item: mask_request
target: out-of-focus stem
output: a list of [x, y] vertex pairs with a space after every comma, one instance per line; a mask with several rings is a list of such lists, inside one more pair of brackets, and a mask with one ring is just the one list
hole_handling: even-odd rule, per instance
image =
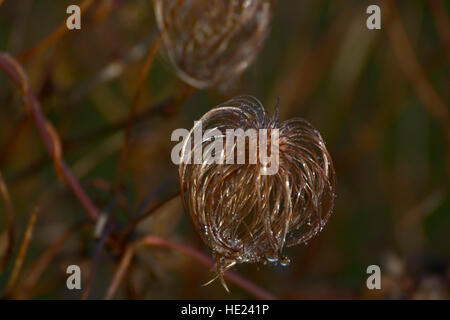
[[[54, 43], [64, 36], [69, 30], [66, 24], [65, 19], [53, 32], [35, 46], [24, 53], [18, 56], [18, 59], [23, 62], [27, 61], [53, 43]], [[94, 2], [94, 0], [85, 0], [79, 5], [82, 16], [91, 6]]]
[[4, 268], [11, 257], [14, 240], [14, 212], [12, 203], [8, 189], [6, 184], [3, 178], [1, 171], [0, 172], [0, 195], [5, 205], [6, 222], [7, 226], [8, 239], [8, 243], [5, 251], [0, 261], [0, 275]]
[[37, 259], [27, 270], [30, 270], [27, 272], [25, 272], [24, 280], [19, 283], [19, 285], [14, 292], [13, 298], [23, 300], [29, 298], [30, 292], [34, 287], [59, 251], [73, 234], [83, 228], [92, 224], [86, 221], [77, 224], [62, 233], [62, 235], [41, 254]]
[[[399, 66], [405, 77], [409, 82], [428, 111], [440, 127], [446, 143], [450, 144], [450, 125], [449, 108], [442, 99], [433, 87], [429, 80], [418, 59], [414, 49], [409, 40], [406, 32], [402, 23], [394, 0], [385, 0], [381, 2], [383, 6], [383, 11], [388, 18], [387, 30], [390, 44], [396, 56]], [[448, 175], [450, 176], [450, 151], [446, 150], [446, 167]]]
[[142, 92], [144, 82], [150, 70], [152, 65], [161, 42], [161, 34], [159, 32], [149, 50], [142, 69], [139, 75], [133, 100], [126, 126], [125, 131], [124, 143], [119, 157], [119, 161], [117, 169], [116, 182], [116, 186], [120, 185], [121, 176], [123, 171], [126, 166], [126, 161], [130, 143], [131, 129], [138, 110], [139, 103]]
[[19, 251], [16, 258], [14, 262], [13, 268], [9, 277], [5, 292], [6, 297], [14, 288], [19, 276], [20, 272], [22, 268], [23, 264], [32, 236], [35, 224], [38, 216], [40, 212], [40, 208], [34, 208], [33, 210], [22, 240]]
[[92, 220], [96, 220], [99, 215], [98, 210], [84, 191], [79, 182], [67, 166], [62, 157], [61, 143], [56, 131], [47, 119], [43, 113], [39, 102], [29, 87], [28, 79], [20, 64], [13, 58], [7, 54], [0, 53], [0, 70], [3, 70], [20, 89], [23, 97], [23, 104], [25, 108], [32, 116], [37, 130], [48, 154], [53, 160], [55, 169], [57, 176], [62, 178], [69, 187], [85, 209], [88, 215]]
[[[148, 235], [134, 243], [128, 248], [122, 258], [118, 269], [113, 279], [105, 297], [105, 299], [112, 299], [116, 292], [134, 255], [136, 249], [141, 246], [149, 246], [167, 248], [178, 251], [199, 262], [207, 268], [212, 268], [215, 264], [209, 257], [195, 249], [185, 244], [150, 235]], [[245, 278], [233, 272], [228, 271], [224, 275], [225, 278], [251, 295], [259, 299], [266, 300], [273, 300], [277, 298], [271, 294]]]

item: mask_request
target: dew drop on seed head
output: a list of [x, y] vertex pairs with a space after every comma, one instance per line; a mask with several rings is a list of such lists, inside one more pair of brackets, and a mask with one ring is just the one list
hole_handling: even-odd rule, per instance
[[280, 262], [280, 265], [283, 266], [288, 266], [291, 262], [291, 260], [287, 257], [283, 257]]
[[273, 257], [266, 257], [266, 260], [270, 263], [276, 263], [278, 259]]

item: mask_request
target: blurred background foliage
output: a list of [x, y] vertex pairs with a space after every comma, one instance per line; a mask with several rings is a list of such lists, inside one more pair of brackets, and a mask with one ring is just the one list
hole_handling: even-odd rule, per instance
[[[146, 80], [137, 118], [134, 123], [123, 185], [114, 202], [111, 190], [116, 177], [116, 166], [123, 141], [124, 130], [142, 61], [157, 32], [151, 1], [98, 0], [82, 17], [82, 31], [72, 31], [24, 63], [32, 87], [42, 104], [43, 111], [55, 126], [64, 144], [64, 157], [97, 206], [109, 210], [119, 224], [127, 224], [143, 206], [154, 206], [179, 191], [177, 167], [170, 160], [171, 149], [176, 143], [169, 141], [174, 128], [191, 128], [194, 121], [211, 108], [238, 94], [251, 94], [259, 98], [271, 113], [279, 95], [281, 120], [297, 116], [307, 119], [320, 131], [334, 160], [338, 179], [336, 208], [325, 230], [306, 245], [287, 249], [293, 263], [287, 267], [241, 265], [236, 268], [238, 272], [280, 298], [298, 299], [321, 298], [449, 298], [450, 270], [450, 232], [449, 157], [448, 122], [433, 115], [433, 100], [424, 99], [423, 90], [432, 89], [448, 112], [450, 97], [450, 0], [394, 0], [397, 9], [390, 8], [385, 1], [277, 0], [271, 33], [260, 56], [241, 78], [215, 89], [195, 90], [182, 83], [162, 56], [158, 55]], [[65, 268], [71, 264], [81, 265], [84, 285], [87, 281], [96, 247], [92, 225], [77, 229], [60, 248], [32, 289], [23, 285], [28, 275], [33, 273], [34, 263], [67, 230], [86, 218], [82, 207], [55, 174], [32, 122], [22, 108], [20, 95], [7, 78], [0, 74], [0, 166], [15, 207], [16, 233], [15, 256], [33, 206], [41, 209], [15, 295], [19, 298], [79, 298], [82, 293], [67, 291]], [[116, 297], [133, 299], [232, 298], [250, 298], [248, 294], [233, 285], [229, 296], [218, 282], [202, 287], [213, 275], [196, 262], [175, 251], [148, 247], [139, 250]], [[17, 56], [41, 41], [66, 19], [66, 8], [76, 0], [6, 0], [0, 7], [0, 50]], [[152, 234], [186, 243], [202, 251], [208, 252], [184, 215], [179, 197], [166, 203], [138, 227], [132, 237]], [[89, 298], [102, 298], [118, 265], [118, 258], [105, 252], [101, 255]], [[368, 291], [366, 287], [366, 268], [373, 264], [381, 265], [383, 290]], [[371, 31], [366, 28], [366, 7], [378, 3], [382, 8], [382, 29]], [[4, 251], [6, 240], [4, 206], [0, 206], [0, 249]], [[10, 264], [0, 276], [0, 288], [5, 287]], [[411, 72], [419, 65], [424, 78], [416, 79], [420, 72]], [[107, 73], [112, 79], [101, 79]]]

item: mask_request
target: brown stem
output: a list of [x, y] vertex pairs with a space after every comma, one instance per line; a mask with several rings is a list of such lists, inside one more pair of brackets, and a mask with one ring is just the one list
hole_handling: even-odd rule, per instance
[[18, 279], [28, 248], [30, 242], [33, 234], [34, 227], [36, 223], [37, 218], [40, 212], [39, 208], [34, 208], [24, 234], [20, 247], [19, 251], [16, 258], [14, 262], [13, 268], [9, 277], [6, 287], [5, 293], [5, 297], [8, 297], [10, 292], [13, 290]]
[[119, 161], [117, 169], [116, 182], [116, 186], [117, 188], [120, 184], [122, 173], [126, 165], [126, 160], [129, 149], [131, 130], [134, 120], [136, 116], [143, 87], [143, 84], [150, 70], [159, 47], [162, 39], [161, 34], [162, 33], [158, 33], [153, 43], [149, 49], [148, 53], [143, 66], [139, 75], [136, 87], [136, 91], [133, 99], [132, 104], [127, 122], [125, 132], [124, 143], [119, 157]]
[[446, 7], [442, 0], [427, 0], [433, 14], [434, 20], [439, 37], [446, 51], [446, 55], [450, 62], [450, 23], [449, 18], [446, 13]]
[[28, 270], [25, 274], [24, 280], [21, 281], [18, 288], [14, 291], [14, 298], [23, 300], [28, 298], [30, 292], [34, 287], [37, 283], [56, 255], [64, 245], [67, 241], [74, 233], [87, 226], [92, 224], [87, 221], [76, 224], [67, 230], [63, 232], [59, 238], [46, 249], [27, 270]]
[[125, 252], [122, 257], [118, 268], [112, 280], [105, 296], [105, 300], [111, 300], [114, 296], [118, 289], [121, 282], [130, 263], [134, 255], [135, 248], [136, 246], [135, 244], [131, 244], [125, 251]]
[[122, 235], [125, 235], [132, 231], [136, 226], [155, 212], [167, 203], [174, 199], [179, 197], [181, 192], [177, 192], [177, 193], [173, 195], [167, 199], [159, 203], [153, 207], [149, 209], [146, 208], [143, 214], [130, 223], [130, 224], [122, 229], [121, 232]]
[[[383, 5], [383, 10], [390, 20], [387, 26], [387, 30], [390, 44], [396, 56], [399, 66], [405, 77], [409, 82], [420, 100], [424, 105], [429, 113], [440, 127], [446, 143], [450, 143], [450, 125], [449, 108], [433, 87], [429, 80], [418, 59], [414, 49], [408, 38], [408, 36], [401, 21], [396, 4], [394, 0], [385, 0], [381, 2]], [[446, 150], [446, 167], [448, 175], [450, 175], [450, 151]]]
[[67, 166], [62, 157], [61, 145], [59, 137], [51, 124], [46, 118], [41, 109], [40, 103], [32, 92], [29, 87], [27, 76], [19, 63], [12, 57], [7, 54], [0, 53], [0, 67], [20, 89], [23, 97], [23, 104], [25, 108], [32, 116], [39, 135], [44, 144], [46, 151], [53, 160], [57, 176], [62, 177], [66, 183], [80, 202], [90, 218], [95, 221], [99, 215], [98, 210], [84, 191], [78, 181]]
[[[87, 141], [94, 141], [122, 130], [126, 125], [128, 119], [121, 119], [118, 121], [104, 126], [76, 137], [70, 138], [62, 141], [62, 146], [66, 153], [69, 151], [73, 151], [84, 145], [83, 143]], [[177, 107], [174, 101], [168, 100], [150, 108], [138, 114], [135, 121], [133, 123], [133, 127], [149, 119], [160, 117], [169, 117]], [[37, 160], [33, 163], [6, 179], [11, 185], [14, 185], [23, 179], [32, 175], [44, 167], [48, 162], [47, 156]]]
[[[121, 282], [138, 246], [142, 245], [167, 248], [175, 250], [180, 252], [204, 265], [207, 268], [211, 268], [216, 265], [208, 256], [187, 245], [158, 237], [149, 235], [130, 245], [123, 256], [118, 269], [108, 289], [105, 299], [112, 299], [114, 296]], [[259, 299], [266, 300], [273, 300], [277, 298], [271, 294], [250, 281], [239, 275], [234, 272], [229, 271], [224, 274], [225, 278], [248, 293]]]
[[113, 225], [109, 224], [108, 224], [102, 234], [100, 239], [97, 244], [92, 263], [91, 264], [91, 268], [87, 284], [84, 289], [83, 293], [82, 294], [82, 300], [86, 300], [90, 297], [89, 296], [92, 286], [94, 280], [94, 276], [100, 262], [101, 255], [110, 232], [112, 230], [111, 226]]
[[[23, 62], [27, 61], [50, 45], [58, 40], [62, 37], [67, 33], [69, 29], [67, 28], [66, 21], [64, 21], [49, 35], [35, 46], [24, 53], [18, 56], [18, 59]], [[94, 0], [85, 0], [79, 5], [80, 7], [81, 15], [86, 12], [89, 8], [94, 2]]]
[[[154, 59], [161, 44], [162, 40], [163, 34], [166, 30], [162, 30], [157, 34], [153, 43], [150, 47], [147, 55], [142, 69], [139, 75], [136, 87], [136, 91], [132, 102], [132, 106], [130, 111], [125, 133], [124, 144], [120, 154], [117, 168], [116, 181], [116, 188], [120, 186], [122, 172], [126, 166], [126, 161], [129, 148], [131, 129], [134, 120], [136, 116], [143, 87], [143, 84], [153, 64]], [[184, 1], [185, 0], [178, 0], [175, 4], [170, 13], [171, 16], [173, 17], [178, 9], [180, 8]]]
[[4, 181], [1, 171], [0, 172], [0, 195], [5, 205], [5, 210], [7, 227], [8, 237], [8, 242], [7, 247], [0, 261], [0, 275], [9, 260], [11, 256], [13, 247], [14, 239], [14, 212], [12, 203], [8, 189]]

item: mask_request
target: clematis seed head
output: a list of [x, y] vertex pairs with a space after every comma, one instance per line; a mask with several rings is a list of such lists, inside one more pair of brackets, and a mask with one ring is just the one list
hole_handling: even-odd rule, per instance
[[[333, 209], [335, 194], [335, 173], [331, 159], [320, 133], [305, 120], [297, 118], [279, 122], [277, 110], [273, 116], [268, 115], [260, 101], [251, 96], [241, 96], [232, 99], [210, 110], [197, 122], [195, 127], [201, 126], [202, 138], [201, 143], [192, 144], [195, 128], [191, 130], [182, 150], [182, 158], [194, 154], [201, 147], [204, 157], [200, 163], [181, 163], [179, 167], [180, 184], [183, 202], [193, 224], [206, 245], [211, 249], [215, 258], [218, 277], [223, 281], [223, 272], [236, 264], [245, 263], [257, 263], [287, 265], [291, 260], [282, 254], [283, 248], [304, 243], [320, 232], [327, 222]], [[225, 152], [209, 152], [218, 139], [224, 137], [223, 133], [230, 129], [248, 131], [250, 129], [272, 131], [278, 131], [278, 159], [270, 161], [278, 161], [278, 171], [271, 175], [265, 175], [261, 168], [268, 164], [261, 162], [258, 157], [256, 163], [227, 163], [227, 157], [232, 151], [234, 160], [240, 143], [238, 138], [223, 143]], [[270, 142], [263, 146], [259, 145], [255, 150], [257, 154], [268, 151], [261, 148], [269, 148]], [[250, 153], [251, 137], [245, 140], [245, 152]], [[209, 130], [219, 133], [213, 139], [208, 135], [203, 134]], [[208, 157], [214, 157], [214, 161], [209, 161]], [[232, 148], [225, 148], [226, 143]]]

